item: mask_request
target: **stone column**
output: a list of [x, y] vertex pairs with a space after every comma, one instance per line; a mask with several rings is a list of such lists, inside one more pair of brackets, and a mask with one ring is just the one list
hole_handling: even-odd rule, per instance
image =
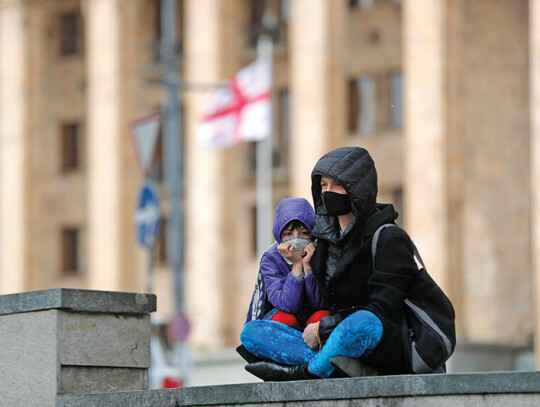
[[533, 261], [532, 265], [533, 277], [533, 316], [536, 369], [540, 371], [540, 1], [536, 0], [529, 0], [529, 44], [530, 48], [529, 52], [530, 70], [530, 116], [531, 168], [531, 210], [532, 220], [531, 224], [532, 240], [532, 255]]
[[445, 14], [445, 0], [408, 0], [403, 3], [404, 30], [403, 35], [404, 46], [405, 100], [405, 132], [404, 155], [405, 172], [404, 181], [404, 207], [407, 230], [416, 243], [433, 278], [445, 289], [449, 285], [447, 273], [447, 208], [445, 170], [446, 160], [445, 154], [444, 71], [443, 61], [445, 53], [444, 38]]
[[56, 395], [136, 390], [145, 390], [148, 386], [148, 368], [150, 364], [150, 320], [149, 313], [155, 311], [156, 299], [154, 295], [97, 291], [61, 289], [48, 290], [0, 296], [0, 358], [2, 365], [0, 372], [0, 406], [54, 407]]
[[[197, 346], [208, 347], [221, 347], [226, 333], [227, 308], [234, 300], [234, 288], [227, 289], [237, 273], [234, 262], [229, 260], [234, 256], [235, 223], [238, 207], [232, 207], [238, 196], [235, 186], [239, 181], [233, 170], [239, 160], [230, 159], [235, 150], [221, 151], [203, 149], [198, 145], [196, 137], [200, 122], [200, 111], [206, 97], [204, 90], [185, 93], [186, 155], [190, 159], [185, 163], [186, 177], [186, 230], [186, 269], [185, 290], [187, 306], [193, 325], [189, 340]], [[231, 49], [230, 39], [227, 35], [227, 11], [231, 6], [231, 2], [204, 0], [191, 0], [185, 2], [186, 21], [184, 82], [194, 84], [216, 85], [235, 74], [235, 67], [227, 69], [227, 62], [238, 56]]]
[[119, 0], [92, 0], [85, 2], [86, 53], [87, 61], [88, 99], [87, 124], [88, 168], [88, 231], [89, 287], [116, 290], [120, 289], [121, 237], [121, 222], [120, 201], [121, 197], [120, 160], [121, 127], [120, 118], [120, 55], [119, 51], [120, 35]]
[[26, 119], [27, 96], [25, 78], [25, 59], [26, 47], [24, 21], [25, 11], [22, 0], [0, 1], [0, 293], [16, 292], [25, 290], [27, 267], [26, 251], [27, 231], [27, 176], [28, 172], [27, 157], [28, 150], [25, 123]]
[[337, 2], [326, 0], [299, 0], [292, 2], [290, 36], [290, 73], [291, 109], [293, 116], [291, 123], [291, 142], [289, 156], [295, 158], [290, 160], [290, 196], [304, 197], [311, 201], [310, 174], [317, 160], [330, 149], [342, 146], [346, 130], [342, 112], [346, 109], [345, 83], [342, 78], [341, 65], [345, 43], [338, 37], [344, 33], [346, 2], [342, 1]]
[[[531, 235], [530, 130], [529, 89], [528, 6], [526, 0], [507, 2], [475, 2], [454, 0], [453, 16], [460, 21], [460, 32], [448, 32], [447, 39], [456, 43], [453, 64], [460, 64], [459, 86], [461, 95], [458, 104], [448, 100], [447, 109], [459, 123], [448, 136], [448, 146], [460, 139], [462, 155], [461, 163], [448, 160], [447, 167], [449, 173], [455, 173], [455, 166], [462, 164], [459, 188], [462, 195], [460, 206], [461, 237], [461, 264], [456, 265], [461, 271], [462, 312], [456, 314], [463, 324], [462, 333], [470, 342], [528, 346], [532, 338], [532, 272]], [[444, 52], [445, 58], [451, 59], [448, 52]], [[453, 239], [448, 242], [453, 245], [458, 243]], [[501, 31], [493, 27], [505, 27]], [[456, 220], [452, 212], [452, 224]]]

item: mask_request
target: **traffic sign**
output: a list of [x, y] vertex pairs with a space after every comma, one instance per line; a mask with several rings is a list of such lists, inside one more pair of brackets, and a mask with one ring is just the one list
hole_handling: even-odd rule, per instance
[[161, 216], [157, 191], [157, 189], [152, 181], [148, 181], [141, 187], [135, 214], [135, 221], [136, 235], [138, 243], [144, 247], [151, 248], [154, 244], [157, 238], [159, 232], [161, 221]]
[[159, 134], [161, 121], [161, 113], [155, 113], [150, 115], [140, 118], [132, 122], [131, 127], [133, 137], [140, 165], [144, 175], [146, 178], [149, 174], [153, 159], [157, 139]]
[[187, 316], [182, 313], [177, 313], [172, 319], [167, 326], [167, 332], [169, 339], [175, 342], [180, 342], [185, 341], [189, 333], [190, 329], [190, 324]]

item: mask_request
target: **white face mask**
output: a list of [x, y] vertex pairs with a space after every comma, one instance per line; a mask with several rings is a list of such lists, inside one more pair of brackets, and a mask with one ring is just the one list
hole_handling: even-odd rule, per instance
[[293, 237], [289, 239], [288, 239], [282, 242], [285, 243], [292, 244], [294, 247], [295, 252], [301, 255], [303, 254], [303, 251], [306, 246], [312, 241], [310, 240], [305, 238], [299, 237]]
[[[293, 237], [291, 238], [283, 241], [283, 243], [285, 243], [292, 244], [294, 247], [294, 251], [300, 255], [302, 255], [305, 247], [312, 241], [310, 240], [305, 238], [299, 237]], [[284, 258], [286, 262], [290, 265], [292, 265], [291, 261], [285, 258]]]

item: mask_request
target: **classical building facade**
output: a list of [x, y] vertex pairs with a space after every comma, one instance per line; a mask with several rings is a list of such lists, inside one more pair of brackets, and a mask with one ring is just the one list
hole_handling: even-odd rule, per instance
[[[178, 0], [178, 68], [185, 87], [178, 97], [183, 107], [183, 165], [185, 176], [185, 312], [192, 322], [191, 345], [204, 349], [237, 345], [258, 268], [255, 219], [256, 203], [254, 145], [249, 142], [223, 151], [203, 150], [195, 140], [205, 91], [232, 75], [256, 57], [256, 36], [261, 32], [263, 15], [274, 24], [275, 112], [273, 206], [283, 197], [302, 196], [311, 200], [310, 172], [319, 156], [338, 146], [363, 146], [373, 154], [378, 170], [380, 187], [379, 202], [393, 202], [401, 214], [400, 222], [413, 237], [431, 273], [453, 300], [457, 313], [458, 335], [462, 343], [492, 346], [514, 354], [532, 348], [540, 326], [538, 294], [540, 290], [539, 196], [540, 72], [540, 14], [538, 1], [446, 0]], [[2, 294], [59, 287], [130, 291], [146, 290], [148, 253], [136, 244], [133, 219], [137, 193], [144, 179], [139, 168], [129, 123], [162, 108], [164, 97], [159, 56], [160, 14], [159, 0], [0, 0], [0, 290]], [[174, 312], [173, 279], [167, 263], [163, 235], [157, 243], [153, 288], [158, 296], [158, 314], [167, 320]], [[161, 140], [150, 175], [160, 186], [165, 221], [170, 208], [163, 182]]]

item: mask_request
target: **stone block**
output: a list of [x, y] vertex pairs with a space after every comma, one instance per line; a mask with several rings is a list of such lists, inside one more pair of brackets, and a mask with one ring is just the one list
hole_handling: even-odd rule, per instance
[[147, 368], [150, 364], [150, 319], [148, 313], [155, 310], [155, 295], [64, 289], [54, 289], [35, 292], [0, 296], [0, 407], [9, 406], [54, 406], [57, 394], [135, 390], [147, 389], [148, 384]]
[[255, 406], [262, 407], [305, 406], [340, 406], [344, 407], [360, 405], [368, 407], [390, 407], [398, 405], [405, 407], [429, 407], [433, 406], [450, 407], [536, 406], [540, 401], [540, 372], [500, 372], [494, 373], [411, 375], [387, 376], [287, 382], [273, 382], [185, 388], [160, 390], [58, 396], [56, 407], [90, 407], [135, 406], [139, 407], [208, 406]]
[[150, 364], [150, 337], [149, 333], [151, 328], [149, 315], [137, 315], [86, 313], [79, 313], [59, 311], [58, 318], [59, 360], [62, 365], [96, 366], [119, 367], [148, 368]]
[[0, 406], [49, 406], [53, 404], [56, 393], [57, 362], [56, 357], [57, 344], [56, 337], [56, 309], [26, 314], [0, 315]]
[[147, 314], [156, 310], [156, 296], [152, 294], [145, 294], [103, 291], [68, 289], [60, 288], [6, 295], [0, 296], [0, 315], [7, 314], [36, 311], [48, 309], [63, 309], [81, 312], [133, 314]]
[[88, 367], [82, 366], [61, 366], [58, 378], [58, 385], [57, 394], [72, 394], [93, 393], [118, 391], [139, 390], [147, 387], [148, 379], [148, 369], [134, 368]]

